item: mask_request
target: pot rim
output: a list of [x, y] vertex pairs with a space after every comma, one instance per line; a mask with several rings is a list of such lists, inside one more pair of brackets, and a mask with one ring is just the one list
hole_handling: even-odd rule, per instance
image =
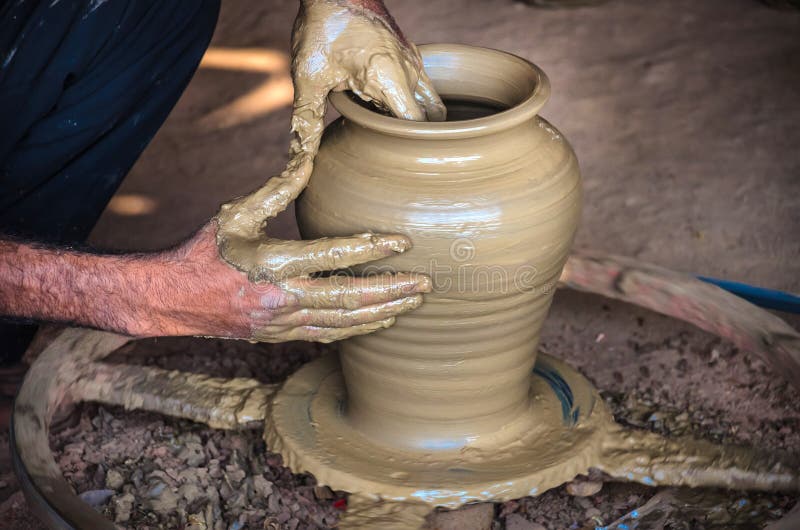
[[[534, 118], [550, 97], [550, 85], [548, 77], [538, 66], [516, 55], [496, 49], [460, 44], [442, 44], [426, 44], [418, 46], [426, 68], [435, 67], [437, 61], [452, 61], [455, 56], [462, 70], [471, 61], [489, 57], [498, 64], [502, 61], [524, 67], [528, 72], [534, 85], [528, 95], [508, 108], [487, 116], [473, 119], [441, 122], [411, 121], [380, 114], [363, 106], [351, 96], [349, 91], [332, 93], [329, 98], [331, 103], [341, 115], [366, 128], [395, 136], [410, 138], [447, 139], [466, 138], [485, 135], [509, 129]], [[462, 95], [445, 93], [444, 97]], [[431, 74], [432, 81], [436, 84], [436, 78]]]

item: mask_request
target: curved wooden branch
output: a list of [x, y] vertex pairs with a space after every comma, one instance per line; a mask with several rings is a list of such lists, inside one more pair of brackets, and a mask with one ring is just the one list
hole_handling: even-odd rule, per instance
[[693, 277], [629, 258], [581, 250], [570, 256], [561, 277], [562, 285], [579, 290], [598, 294], [641, 306], [656, 312], [688, 322], [704, 330], [729, 340], [741, 349], [759, 354], [775, 372], [800, 390], [800, 334], [778, 317], [728, 292]]
[[111, 365], [103, 363], [90, 363], [76, 383], [80, 390], [82, 400], [122, 406], [128, 410], [141, 409], [200, 422], [219, 429], [234, 429], [254, 426], [263, 422], [268, 404], [279, 385], [264, 385], [252, 379], [238, 378], [225, 379], [177, 371], [170, 371], [144, 366], [122, 365]]

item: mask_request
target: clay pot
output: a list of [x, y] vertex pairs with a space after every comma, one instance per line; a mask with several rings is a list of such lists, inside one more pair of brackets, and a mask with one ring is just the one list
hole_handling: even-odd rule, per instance
[[450, 109], [450, 119], [485, 114], [479, 118], [436, 123], [403, 121], [374, 111], [344, 92], [331, 96], [331, 103], [343, 116], [327, 128], [310, 182], [296, 206], [302, 237], [342, 236], [365, 231], [408, 234], [415, 247], [410, 251], [356, 271], [360, 274], [374, 274], [382, 270], [427, 272], [435, 285], [422, 307], [397, 319], [392, 328], [341, 342], [341, 363], [348, 396], [343, 412], [356, 428], [382, 443], [425, 449], [450, 449], [478, 441], [481, 437], [511, 435], [514, 419], [532, 405], [529, 390], [540, 330], [579, 221], [581, 201], [580, 177], [576, 157], [563, 135], [537, 114], [551, 94], [548, 79], [538, 67], [518, 57], [498, 51], [461, 45], [421, 45], [426, 70]]

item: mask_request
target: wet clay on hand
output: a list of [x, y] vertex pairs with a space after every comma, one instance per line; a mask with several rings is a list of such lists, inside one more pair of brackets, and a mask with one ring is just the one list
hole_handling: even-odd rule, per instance
[[[292, 292], [286, 280], [304, 277], [317, 272], [350, 266], [385, 257], [386, 248], [397, 254], [410, 247], [406, 237], [367, 233], [355, 236], [307, 241], [282, 241], [263, 237], [266, 222], [288, 206], [305, 187], [310, 177], [322, 134], [327, 95], [332, 91], [348, 89], [406, 119], [444, 119], [444, 107], [423, 70], [419, 51], [405, 39], [380, 2], [328, 1], [303, 1], [293, 32], [293, 76], [295, 88], [292, 122], [293, 137], [290, 148], [290, 159], [284, 171], [251, 194], [224, 204], [217, 215], [217, 243], [221, 257], [230, 265], [246, 274], [252, 282], [270, 282]], [[338, 307], [342, 288], [332, 287], [310, 293], [296, 292], [297, 296], [316, 297], [315, 307]], [[381, 279], [383, 287], [395, 281], [392, 276]]]
[[[401, 117], [409, 119], [444, 119], [444, 107], [423, 70], [418, 51], [400, 33], [391, 17], [363, 3], [328, 1], [307, 1], [302, 3], [293, 34], [293, 62], [292, 67], [295, 90], [292, 130], [294, 134], [290, 149], [290, 159], [285, 170], [253, 193], [223, 205], [217, 216], [219, 226], [217, 238], [222, 257], [235, 268], [247, 273], [252, 281], [270, 281], [281, 278], [275, 271], [276, 264], [291, 261], [307, 249], [302, 246], [282, 249], [288, 252], [282, 261], [271, 248], [276, 242], [262, 238], [266, 221], [284, 209], [302, 190], [308, 182], [321, 137], [327, 96], [330, 91], [351, 89], [365, 99], [384, 105]], [[335, 250], [350, 255], [354, 249], [344, 246]], [[384, 241], [381, 235], [371, 235], [373, 241]]]

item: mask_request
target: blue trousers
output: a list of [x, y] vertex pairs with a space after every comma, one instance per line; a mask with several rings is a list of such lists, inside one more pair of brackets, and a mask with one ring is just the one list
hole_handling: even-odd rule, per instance
[[[219, 13], [219, 0], [0, 0], [0, 234], [62, 245], [83, 243], [114, 192], [168, 115], [192, 77], [210, 41]], [[32, 326], [0, 322], [0, 362], [18, 360], [36, 329]]]

